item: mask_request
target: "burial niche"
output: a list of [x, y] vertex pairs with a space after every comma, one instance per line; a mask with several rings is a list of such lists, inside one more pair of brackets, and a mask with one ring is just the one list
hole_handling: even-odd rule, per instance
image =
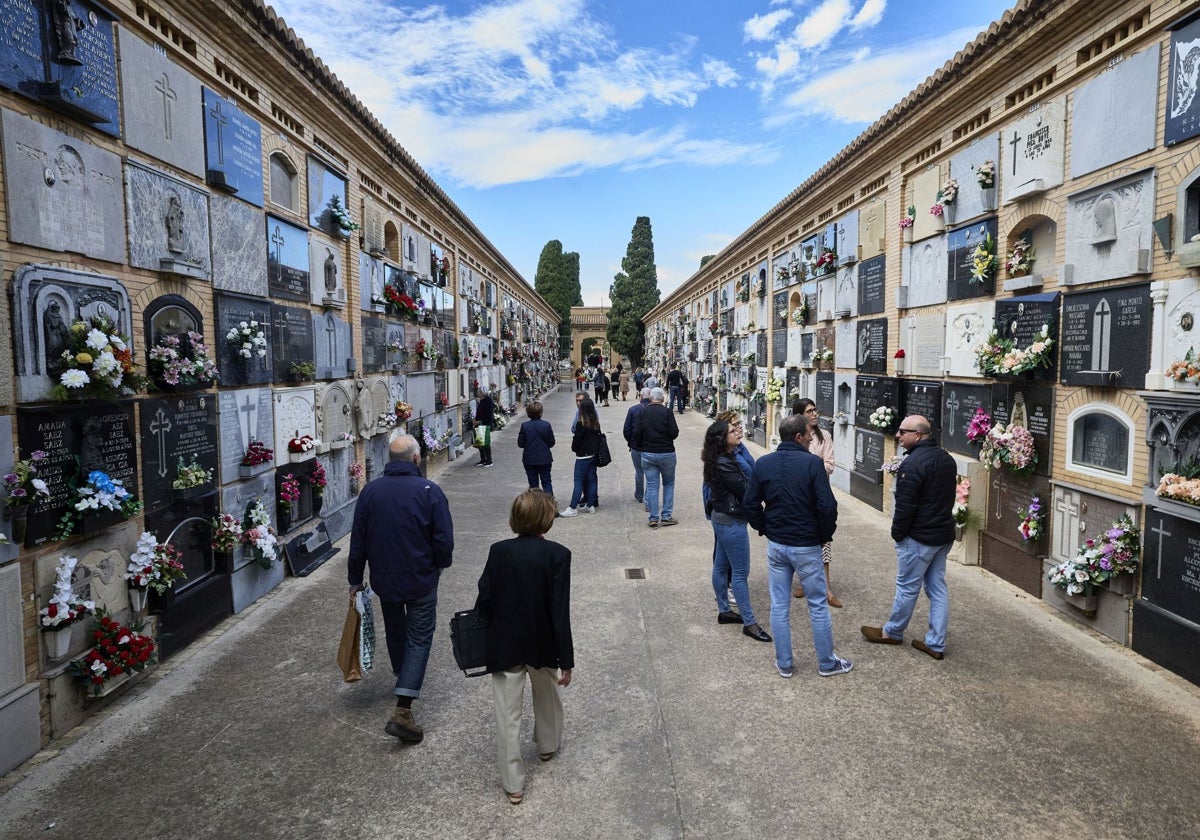
[[271, 155], [269, 160], [270, 198], [272, 203], [285, 208], [293, 212], [299, 212], [298, 200], [299, 196], [297, 171], [284, 154], [277, 152]]
[[157, 298], [146, 307], [144, 314], [144, 332], [147, 342], [147, 370], [159, 389], [206, 387], [215, 382], [217, 370], [213, 355], [203, 341], [203, 319], [198, 309], [180, 295], [170, 294]]
[[1132, 479], [1132, 452], [1131, 443], [1133, 432], [1132, 422], [1113, 407], [1097, 404], [1091, 404], [1078, 409], [1070, 415], [1068, 428], [1067, 467], [1072, 470], [1091, 475], [1128, 482]]

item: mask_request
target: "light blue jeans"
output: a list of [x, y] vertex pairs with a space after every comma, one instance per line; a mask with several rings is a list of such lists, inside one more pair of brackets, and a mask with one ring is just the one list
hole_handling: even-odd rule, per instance
[[911, 618], [923, 584], [930, 602], [929, 629], [924, 641], [932, 651], [944, 652], [949, 616], [948, 592], [945, 581], [946, 562], [952, 543], [941, 546], [928, 546], [909, 537], [895, 544], [898, 564], [895, 598], [890, 617], [883, 629], [884, 634], [895, 639], [902, 639]]
[[659, 493], [660, 483], [662, 488], [661, 519], [673, 518], [673, 509], [676, 461], [676, 452], [659, 453], [642, 452], [642, 467], [645, 477], [645, 501], [648, 506], [648, 521], [660, 520], [660, 506]]
[[744, 624], [748, 626], [757, 623], [750, 601], [748, 578], [750, 563], [750, 548], [746, 522], [730, 525], [719, 524], [713, 520], [712, 525], [715, 537], [715, 547], [713, 565], [712, 582], [719, 612], [729, 611], [728, 591], [731, 586]]
[[819, 670], [832, 670], [836, 665], [832, 632], [832, 622], [828, 606], [821, 545], [797, 547], [784, 545], [768, 540], [767, 554], [771, 605], [771, 629], [774, 640], [778, 668], [786, 671], [793, 667], [793, 656], [790, 625], [790, 608], [793, 597], [793, 574], [804, 588]]
[[635, 470], [635, 499], [640, 502], [644, 502], [645, 490], [645, 485], [644, 472], [642, 466], [642, 452], [630, 449], [630, 453], [632, 462]]

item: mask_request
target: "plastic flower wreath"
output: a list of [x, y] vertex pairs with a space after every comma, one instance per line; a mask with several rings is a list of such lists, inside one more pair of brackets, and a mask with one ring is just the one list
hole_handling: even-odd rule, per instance
[[42, 450], [34, 450], [28, 459], [18, 460], [14, 466], [14, 471], [3, 476], [2, 483], [6, 495], [5, 502], [9, 508], [30, 506], [37, 502], [40, 497], [50, 497], [49, 487], [44, 480], [38, 477], [38, 465], [49, 456]]
[[95, 469], [88, 476], [84, 485], [75, 489], [75, 499], [63, 514], [55, 534], [56, 539], [67, 539], [74, 531], [76, 518], [101, 510], [119, 511], [126, 520], [141, 511], [143, 506], [125, 487], [122, 480], [112, 478], [105, 472]]
[[87, 681], [94, 694], [99, 695], [107, 681], [125, 673], [141, 672], [149, 662], [155, 649], [153, 639], [112, 619], [104, 611], [97, 611], [98, 623], [92, 634], [93, 647], [84, 657], [71, 663], [72, 672]]
[[983, 441], [992, 427], [993, 423], [991, 416], [982, 407], [978, 407], [968, 425], [966, 432], [966, 436], [969, 442], [974, 443], [979, 443]]
[[983, 284], [992, 278], [997, 264], [995, 240], [989, 232], [975, 249], [971, 257], [972, 263], [970, 282]]
[[39, 612], [39, 623], [45, 629], [57, 630], [68, 626], [93, 613], [96, 609], [94, 601], [77, 599], [72, 588], [72, 580], [74, 571], [78, 564], [77, 558], [65, 555], [60, 558], [56, 572], [56, 580], [53, 594], [49, 602]]
[[964, 477], [957, 481], [955, 493], [955, 502], [952, 508], [952, 515], [956, 525], [964, 526], [968, 523], [969, 515], [969, 496], [971, 485], [970, 480]]
[[1022, 520], [1017, 529], [1021, 536], [1023, 542], [1027, 544], [1035, 542], [1040, 539], [1043, 533], [1044, 513], [1039, 495], [1035, 495], [1026, 509]]
[[161, 595], [172, 589], [177, 581], [186, 579], [186, 573], [181, 561], [182, 553], [167, 543], [160, 543], [153, 533], [146, 531], [141, 534], [134, 552], [131, 556], [124, 576], [129, 586], [137, 588], [149, 588]]
[[[277, 534], [270, 524], [269, 515], [260, 500], [256, 499], [247, 507], [241, 541], [251, 555], [257, 559], [261, 567], [269, 570], [278, 555], [278, 543]], [[296, 483], [296, 491], [298, 499], [298, 483]]]
[[1026, 427], [1014, 425], [1006, 426], [997, 423], [988, 433], [981, 448], [979, 459], [985, 469], [998, 469], [1006, 465], [1015, 476], [1025, 476], [1032, 474], [1038, 462], [1038, 458], [1032, 435]]
[[1070, 595], [1092, 595], [1095, 586], [1109, 580], [1118, 573], [1136, 571], [1140, 557], [1139, 533], [1128, 516], [1123, 516], [1116, 521], [1100, 536], [1086, 540], [1080, 547], [1075, 557], [1064, 561], [1051, 569], [1048, 575], [1050, 582]]

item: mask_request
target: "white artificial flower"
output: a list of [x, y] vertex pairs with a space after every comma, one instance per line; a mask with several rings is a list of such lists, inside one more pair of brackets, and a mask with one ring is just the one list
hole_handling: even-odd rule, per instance
[[34, 478], [30, 481], [32, 485], [37, 492], [42, 495], [49, 495], [49, 488], [45, 481], [39, 478]]
[[111, 351], [105, 350], [94, 360], [93, 367], [94, 372], [99, 376], [104, 377], [110, 377], [115, 373], [121, 370], [120, 364], [115, 358]]
[[96, 329], [89, 330], [86, 340], [86, 345], [97, 352], [105, 350], [109, 345], [109, 338], [103, 331]]
[[80, 369], [70, 369], [63, 372], [60, 376], [60, 381], [63, 386], [67, 388], [80, 388], [84, 387], [90, 382], [90, 378], [86, 372]]
[[113, 334], [108, 337], [110, 345], [117, 350], [121, 351], [126, 349], [126, 345], [122, 338], [118, 334]]

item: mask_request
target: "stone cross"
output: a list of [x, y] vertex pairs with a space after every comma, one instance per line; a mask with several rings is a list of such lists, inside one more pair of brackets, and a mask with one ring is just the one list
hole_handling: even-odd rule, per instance
[[1057, 553], [1061, 557], [1067, 557], [1074, 553], [1075, 549], [1074, 538], [1078, 531], [1076, 524], [1079, 510], [1069, 493], [1062, 493], [1055, 503], [1055, 511], [1058, 517], [1054, 533], [1061, 536], [1061, 542]]
[[1109, 371], [1111, 336], [1111, 310], [1106, 299], [1102, 298], [1097, 305], [1093, 317], [1093, 326], [1092, 367], [1094, 371]]
[[946, 401], [946, 406], [948, 410], [948, 414], [947, 433], [949, 437], [955, 437], [957, 429], [957, 411], [962, 406], [955, 391], [951, 391], [949, 398]]
[[171, 88], [168, 75], [164, 72], [159, 80], [155, 81], [155, 89], [161, 94], [163, 99], [164, 121], [164, 137], [168, 140], [172, 140], [172, 102], [177, 99], [177, 93]]
[[1156, 577], [1161, 580], [1161, 571], [1163, 544], [1163, 536], [1170, 537], [1173, 532], [1166, 531], [1164, 527], [1164, 520], [1160, 515], [1157, 527], [1150, 529], [1152, 533], [1158, 534], [1158, 559]]
[[249, 393], [245, 393], [245, 402], [238, 410], [245, 415], [246, 421], [246, 431], [245, 444], [248, 448], [250, 442], [255, 439], [255, 432], [257, 429], [257, 416], [258, 406], [257, 401], [253, 399]]
[[212, 117], [216, 125], [218, 164], [223, 165], [223, 128], [228, 122], [228, 118], [222, 114], [221, 108], [222, 104], [220, 100], [217, 100], [212, 108], [209, 112], [209, 116]]
[[337, 367], [336, 359], [337, 355], [336, 349], [337, 345], [336, 337], [337, 331], [337, 327], [332, 317], [326, 318], [327, 348], [330, 369]]
[[168, 475], [167, 456], [167, 447], [166, 434], [171, 430], [172, 425], [163, 408], [159, 407], [150, 426], [151, 433], [157, 438], [158, 444], [159, 474], [160, 478], [164, 478]]

